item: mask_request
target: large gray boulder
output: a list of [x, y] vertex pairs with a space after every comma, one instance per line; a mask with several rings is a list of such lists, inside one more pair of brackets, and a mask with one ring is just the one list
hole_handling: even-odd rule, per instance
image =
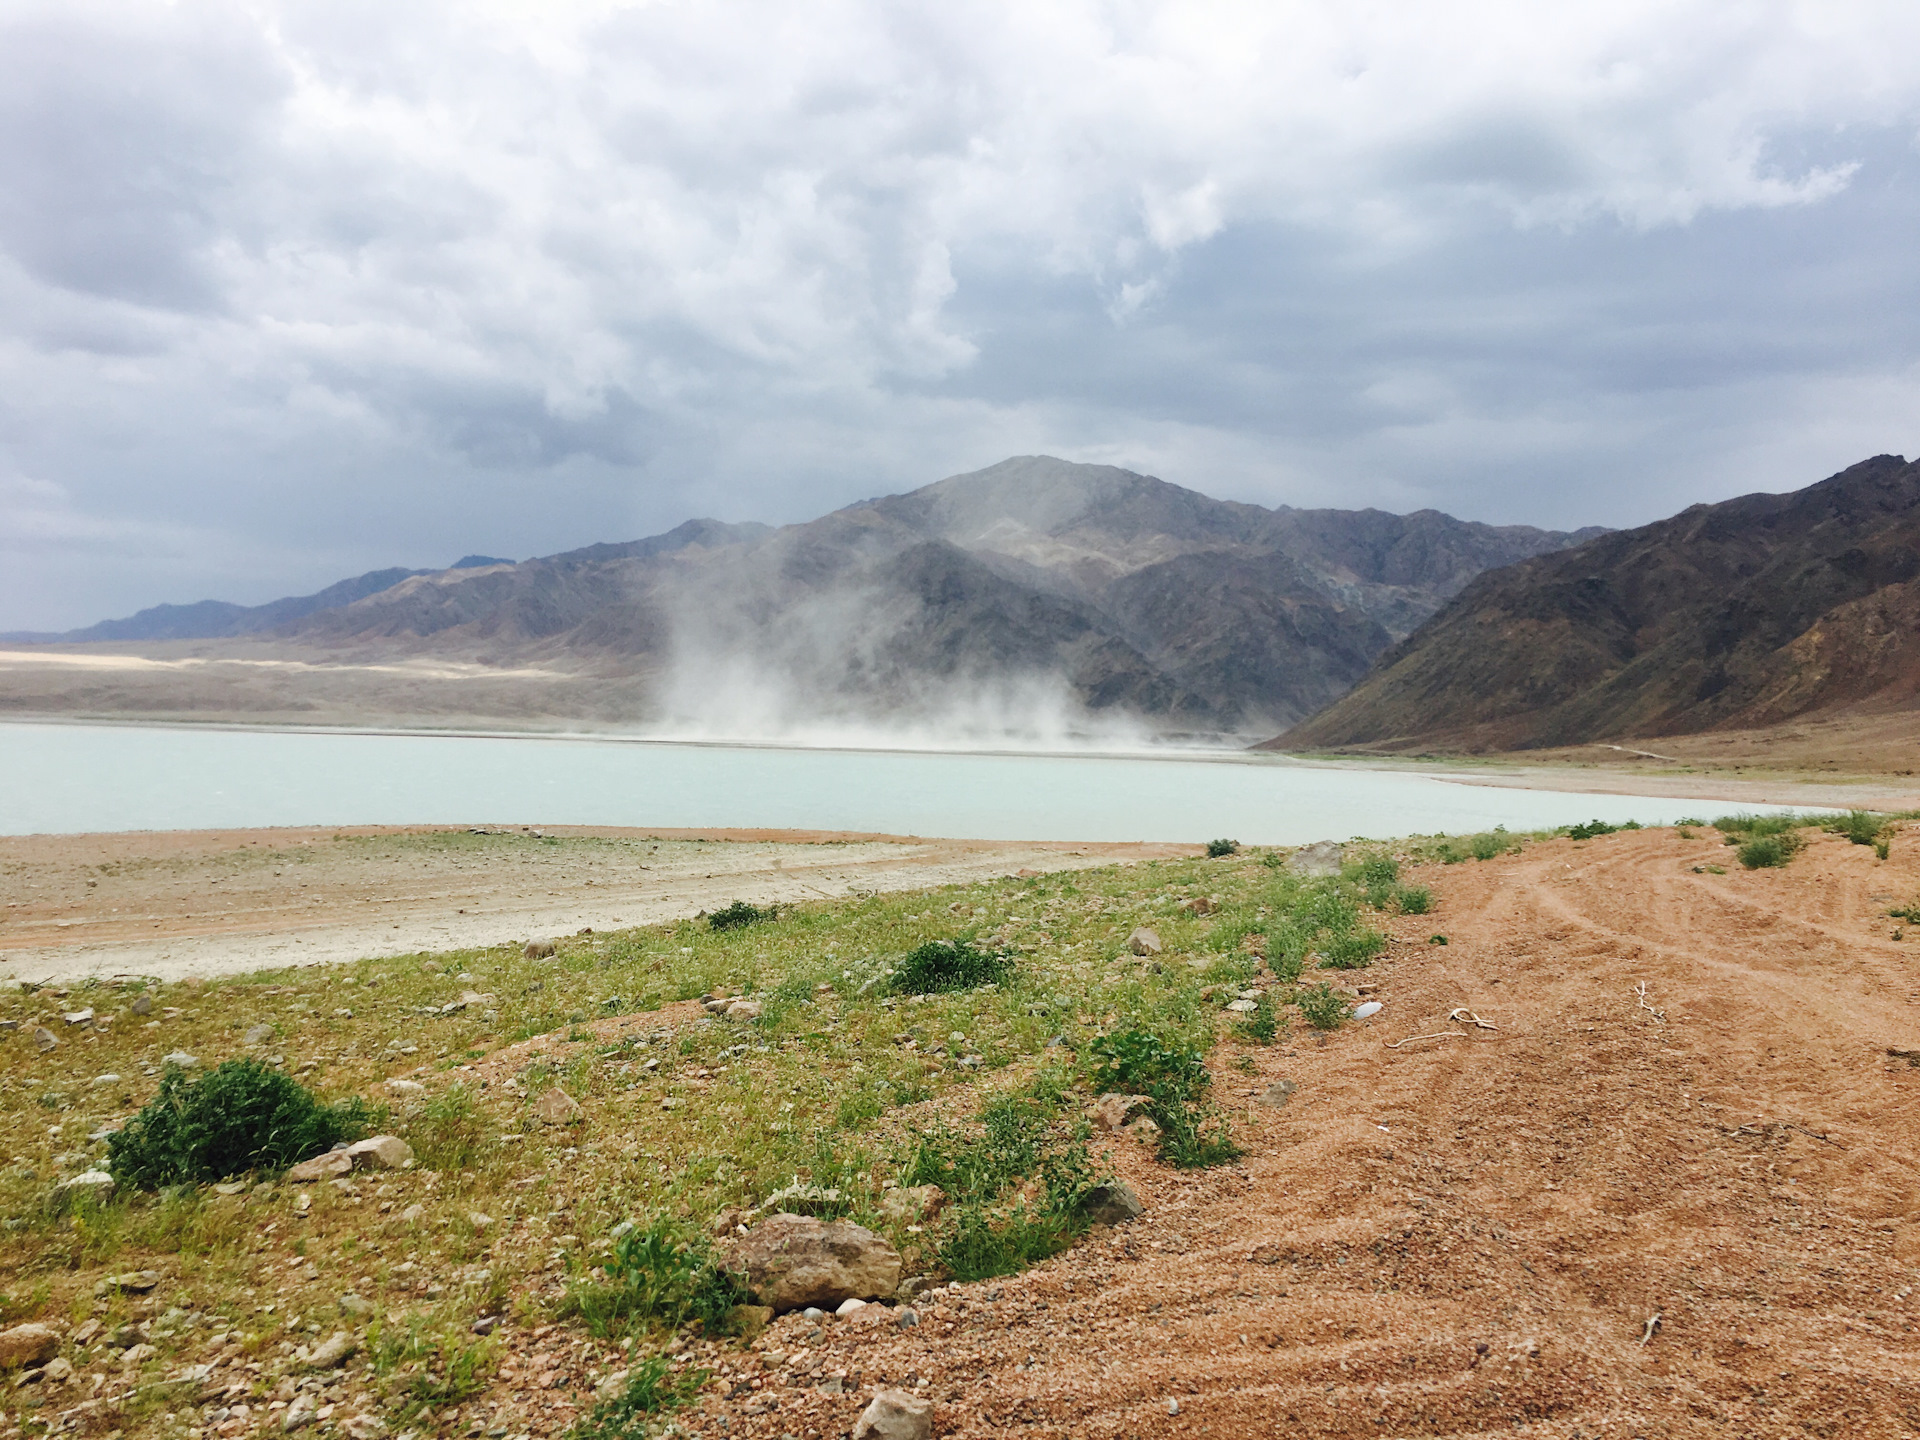
[[1344, 847], [1332, 841], [1323, 841], [1302, 848], [1289, 857], [1288, 868], [1294, 873], [1308, 878], [1337, 876], [1344, 862]]
[[781, 1212], [765, 1219], [724, 1251], [726, 1267], [742, 1274], [755, 1300], [778, 1313], [814, 1306], [832, 1310], [849, 1298], [868, 1300], [893, 1294], [901, 1279], [902, 1258], [886, 1241], [865, 1228], [846, 1221], [829, 1221]]

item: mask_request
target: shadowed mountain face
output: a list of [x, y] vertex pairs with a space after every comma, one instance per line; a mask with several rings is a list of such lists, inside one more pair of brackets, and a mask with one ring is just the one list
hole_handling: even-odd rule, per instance
[[802, 720], [940, 721], [963, 715], [976, 730], [1074, 729], [1091, 716], [1130, 717], [1151, 730], [1266, 734], [1335, 700], [1386, 650], [1483, 569], [1559, 548], [1587, 536], [1462, 522], [1442, 514], [1276, 510], [1224, 502], [1127, 470], [1024, 456], [906, 494], [866, 502], [784, 529], [696, 520], [662, 536], [530, 560], [402, 575], [378, 592], [288, 618], [275, 639], [354, 658], [430, 654], [500, 664], [537, 662], [647, 678], [653, 721], [676, 720], [731, 733], [775, 733]]
[[1745, 496], [1482, 574], [1414, 635], [1383, 657], [1365, 682], [1327, 710], [1268, 744], [1276, 748], [1521, 749], [1763, 726], [1817, 713], [1890, 711], [1920, 707], [1920, 464], [1882, 455], [1793, 494]]

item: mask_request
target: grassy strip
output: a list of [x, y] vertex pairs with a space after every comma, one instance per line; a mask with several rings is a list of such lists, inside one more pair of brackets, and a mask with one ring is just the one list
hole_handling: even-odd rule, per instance
[[[326, 1383], [334, 1404], [426, 1427], [485, 1406], [500, 1351], [473, 1326], [559, 1326], [581, 1375], [627, 1368], [627, 1386], [584, 1423], [593, 1434], [624, 1435], [682, 1395], [684, 1376], [640, 1363], [658, 1335], [695, 1322], [712, 1332], [735, 1300], [705, 1239], [716, 1216], [786, 1192], [886, 1233], [914, 1270], [970, 1277], [1011, 1272], [1074, 1242], [1102, 1175], [1080, 1112], [1088, 1095], [1116, 1087], [1151, 1096], [1159, 1158], [1176, 1167], [1224, 1163], [1239, 1153], [1208, 1093], [1207, 1058], [1219, 1042], [1270, 1044], [1293, 1005], [1339, 1024], [1351, 997], [1305, 978], [1370, 963], [1395, 915], [1425, 914], [1433, 900], [1402, 867], [1447, 857], [1449, 840], [1357, 846], [1340, 876], [1303, 878], [1266, 850], [763, 910], [743, 904], [720, 927], [704, 921], [561, 939], [547, 958], [506, 946], [160, 986], [152, 981], [21, 992], [0, 1005], [0, 1110], [9, 1136], [0, 1199], [0, 1323], [37, 1318], [101, 1329], [68, 1349], [75, 1366], [110, 1368], [104, 1337], [144, 1322], [152, 1352], [118, 1386], [226, 1355], [257, 1401], [302, 1374], [294, 1352], [345, 1326], [364, 1337], [358, 1358]], [[243, 1062], [257, 1092], [283, 1100], [290, 1075], [316, 1094], [312, 1114], [379, 1118], [414, 1147], [416, 1167], [305, 1187], [266, 1182], [302, 1149], [326, 1148], [318, 1129], [270, 1153], [228, 1149], [194, 1173], [127, 1170], [113, 1200], [48, 1207], [52, 1186], [151, 1136], [126, 1124], [178, 1074], [210, 1075], [222, 1062]], [[918, 1227], [885, 1204], [891, 1187], [938, 1183], [953, 1201], [939, 1222]], [[413, 837], [420, 847], [598, 843], [463, 835]], [[731, 1020], [684, 1002], [725, 994], [759, 1002]], [[141, 1267], [164, 1275], [150, 1295], [99, 1281]], [[1162, 937], [1160, 955], [1132, 955], [1127, 937], [1145, 923]], [[183, 1183], [239, 1167], [252, 1172], [220, 1187]], [[535, 1110], [554, 1087], [580, 1107]], [[170, 1073], [166, 1058], [183, 1052], [197, 1068]], [[253, 863], [298, 863], [255, 851]]]

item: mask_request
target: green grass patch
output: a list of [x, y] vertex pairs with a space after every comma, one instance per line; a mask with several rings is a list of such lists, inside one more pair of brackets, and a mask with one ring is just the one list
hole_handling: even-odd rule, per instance
[[1804, 838], [1798, 830], [1785, 830], [1773, 833], [1755, 835], [1741, 843], [1735, 852], [1743, 868], [1750, 869], [1785, 867], [1804, 846]]
[[1337, 1029], [1347, 1021], [1350, 1007], [1346, 996], [1334, 990], [1330, 984], [1323, 981], [1314, 986], [1303, 988], [1297, 992], [1295, 1001], [1303, 1018], [1314, 1029], [1325, 1032]]
[[604, 1337], [621, 1333], [635, 1325], [669, 1328], [697, 1319], [709, 1335], [723, 1333], [731, 1310], [746, 1298], [742, 1282], [721, 1266], [709, 1242], [672, 1217], [661, 1215], [618, 1233], [610, 1256], [601, 1267], [605, 1280], [583, 1280], [570, 1287], [564, 1311], [579, 1316], [593, 1334]]
[[624, 1386], [618, 1394], [598, 1403], [567, 1432], [569, 1440], [643, 1440], [657, 1433], [657, 1419], [691, 1403], [710, 1373], [702, 1368], [675, 1372], [668, 1357], [660, 1354], [640, 1361], [630, 1369]]
[[967, 939], [929, 941], [910, 950], [893, 970], [892, 987], [896, 993], [915, 995], [939, 994], [970, 990], [1005, 980], [1012, 969], [1012, 957], [1002, 950], [980, 948]]
[[177, 1066], [166, 1067], [156, 1096], [108, 1140], [109, 1167], [119, 1184], [147, 1191], [180, 1184], [220, 1181], [254, 1171], [276, 1171], [368, 1133], [378, 1112], [358, 1097], [329, 1106], [300, 1082], [252, 1058], [227, 1061], [196, 1078]]

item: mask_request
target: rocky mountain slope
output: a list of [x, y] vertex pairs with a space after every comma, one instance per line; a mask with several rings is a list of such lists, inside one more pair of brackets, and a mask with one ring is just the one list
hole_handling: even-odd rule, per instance
[[1269, 743], [1276, 748], [1332, 748], [1509, 750], [1769, 726], [1800, 717], [1920, 710], [1920, 464], [1883, 454], [1796, 493], [1748, 495], [1485, 573], [1468, 585], [1427, 624], [1383, 657], [1362, 684], [1322, 713]]
[[322, 606], [308, 605], [268, 626], [220, 615], [221, 635], [269, 633], [276, 645], [358, 662], [431, 656], [495, 666], [541, 665], [644, 680], [643, 720], [675, 719], [757, 733], [798, 720], [965, 720], [982, 730], [1074, 729], [1099, 716], [1174, 731], [1258, 736], [1335, 700], [1385, 651], [1482, 570], [1573, 544], [1589, 535], [1463, 522], [1432, 510], [1401, 517], [1376, 511], [1298, 510], [1223, 502], [1128, 470], [1025, 456], [905, 494], [862, 502], [807, 523], [778, 528], [697, 520], [647, 540], [438, 572], [396, 573], [389, 584]]

